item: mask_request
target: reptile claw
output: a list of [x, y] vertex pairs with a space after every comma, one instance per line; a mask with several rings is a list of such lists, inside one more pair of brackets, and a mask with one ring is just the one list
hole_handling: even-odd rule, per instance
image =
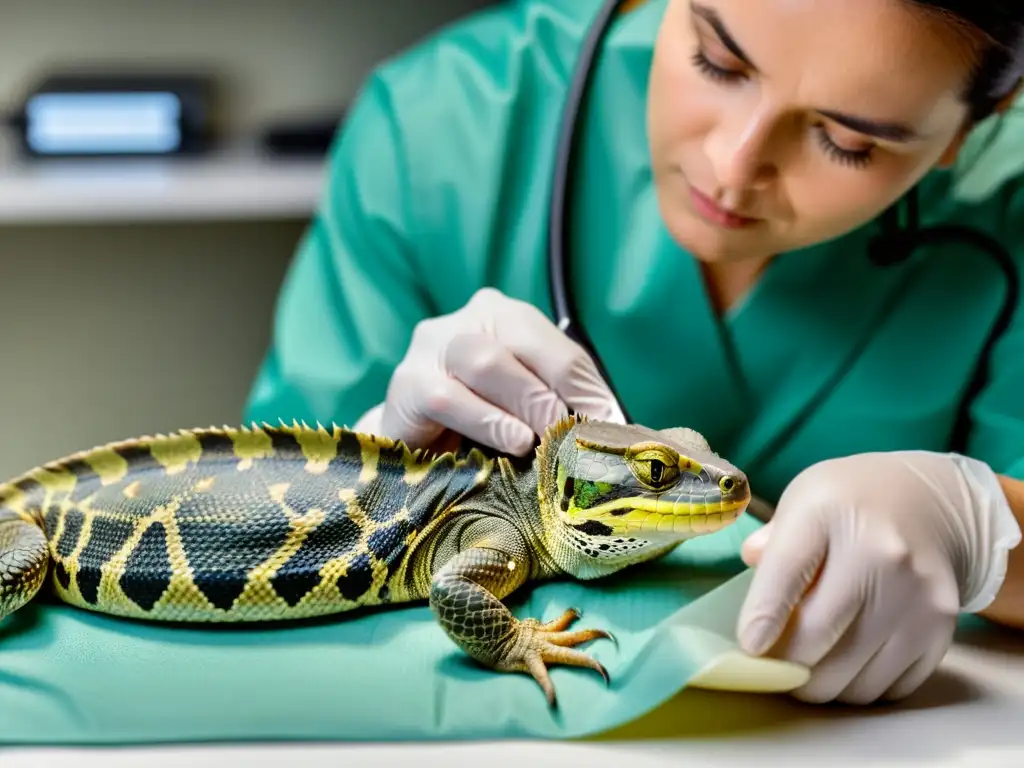
[[560, 664], [592, 669], [600, 674], [606, 685], [610, 685], [610, 677], [606, 669], [601, 663], [572, 647], [596, 639], [609, 639], [616, 643], [615, 637], [609, 632], [598, 629], [568, 630], [568, 627], [582, 615], [578, 609], [568, 609], [559, 617], [543, 624], [535, 619], [526, 619], [519, 622], [519, 631], [528, 635], [515, 644], [522, 649], [523, 657], [519, 660], [509, 659], [504, 666], [508, 669], [516, 669], [529, 672], [544, 691], [549, 707], [557, 707], [556, 693], [548, 671], [548, 664]]

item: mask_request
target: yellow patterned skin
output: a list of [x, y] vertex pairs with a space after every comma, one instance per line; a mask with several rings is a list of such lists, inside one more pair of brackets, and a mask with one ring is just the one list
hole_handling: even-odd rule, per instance
[[683, 429], [659, 431], [570, 418], [549, 428], [531, 461], [489, 456], [475, 449], [464, 455], [409, 450], [403, 443], [344, 429], [300, 424], [187, 430], [100, 446], [36, 468], [0, 486], [0, 618], [28, 604], [46, 582], [59, 599], [79, 608], [127, 618], [172, 622], [263, 622], [325, 616], [377, 605], [428, 601], [443, 630], [464, 652], [493, 669], [532, 673], [553, 705], [556, 699], [544, 665], [562, 663], [591, 667], [607, 677], [600, 665], [572, 646], [607, 634], [600, 630], [568, 631], [574, 610], [547, 625], [513, 617], [501, 600], [527, 582], [559, 577], [596, 578], [662, 555], [687, 538], [716, 530], [736, 519], [751, 498], [743, 473], [713, 453], [698, 433]]

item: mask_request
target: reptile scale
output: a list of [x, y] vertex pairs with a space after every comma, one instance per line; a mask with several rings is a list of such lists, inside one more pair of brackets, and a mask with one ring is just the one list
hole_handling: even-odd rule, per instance
[[714, 453], [700, 434], [688, 428], [656, 430], [571, 416], [549, 427], [531, 458], [490, 457], [475, 448], [465, 454], [410, 450], [404, 443], [343, 428], [301, 423], [196, 429], [112, 443], [44, 464], [0, 486], [0, 619], [21, 608], [47, 583], [58, 598], [80, 608], [126, 618], [175, 622], [263, 622], [324, 616], [361, 608], [426, 600], [449, 638], [472, 658], [493, 670], [530, 673], [554, 707], [557, 698], [547, 670], [550, 663], [589, 667], [608, 679], [604, 666], [574, 646], [612, 635], [600, 629], [571, 629], [580, 614], [571, 608], [549, 623], [515, 617], [501, 601], [525, 583], [557, 578], [595, 579], [662, 556], [689, 538], [719, 530], [738, 518], [751, 498], [745, 473]]

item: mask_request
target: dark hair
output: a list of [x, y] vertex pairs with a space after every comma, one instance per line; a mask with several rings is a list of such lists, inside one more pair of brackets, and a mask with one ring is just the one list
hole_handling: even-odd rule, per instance
[[971, 118], [976, 121], [987, 118], [999, 103], [1013, 91], [1024, 76], [1024, 2], [1020, 0], [909, 0], [925, 11], [933, 12], [941, 19], [953, 24], [966, 33], [976, 48], [977, 60], [965, 97], [971, 108]]

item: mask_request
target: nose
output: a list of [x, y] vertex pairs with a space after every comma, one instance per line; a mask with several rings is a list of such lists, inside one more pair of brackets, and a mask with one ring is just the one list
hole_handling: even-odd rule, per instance
[[706, 150], [719, 187], [727, 192], [737, 193], [749, 190], [759, 190], [765, 188], [777, 174], [777, 168], [770, 155], [775, 126], [772, 116], [764, 112], [744, 112], [723, 117], [716, 129], [709, 133]]

